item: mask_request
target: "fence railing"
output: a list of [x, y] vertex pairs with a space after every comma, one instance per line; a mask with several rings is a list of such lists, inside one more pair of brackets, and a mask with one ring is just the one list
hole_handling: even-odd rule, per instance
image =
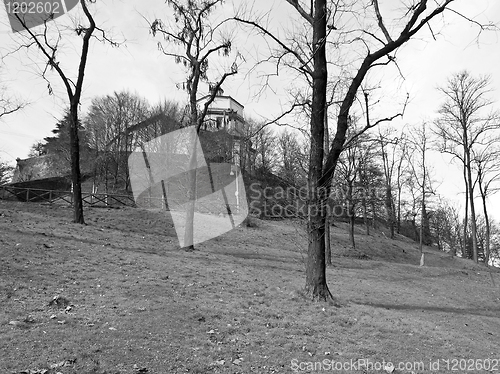
[[[4, 186], [0, 186], [0, 200], [14, 200], [28, 202], [41, 202], [53, 204], [73, 204], [73, 195], [71, 191], [50, 190], [2, 185]], [[87, 193], [83, 192], [82, 197], [83, 203], [88, 206], [136, 206], [133, 196], [129, 195], [98, 193]]]
[[[73, 205], [73, 194], [71, 191], [51, 190], [23, 187], [16, 187], [8, 185], [0, 185], [0, 200], [11, 200], [26, 202], [39, 202], [49, 204], [60, 204]], [[132, 195], [103, 193], [92, 193], [82, 192], [82, 198], [84, 206], [99, 207], [115, 207], [124, 206], [139, 207], [149, 209], [166, 209], [167, 205], [163, 197], [145, 196], [141, 196], [136, 203]], [[230, 208], [232, 212], [237, 212], [237, 207], [231, 204]], [[202, 210], [206, 212], [212, 211], [208, 208]]]

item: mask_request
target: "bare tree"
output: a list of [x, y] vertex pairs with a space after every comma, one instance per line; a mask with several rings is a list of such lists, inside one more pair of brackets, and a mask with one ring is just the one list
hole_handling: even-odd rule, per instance
[[[207, 1], [193, 0], [167, 0], [166, 2], [173, 10], [173, 21], [156, 19], [149, 24], [153, 35], [160, 35], [168, 47], [159, 41], [158, 46], [163, 54], [174, 59], [176, 63], [180, 64], [186, 69], [187, 75], [185, 81], [178, 85], [187, 91], [189, 111], [190, 125], [196, 127], [196, 133], [198, 134], [204, 122], [209, 108], [227, 78], [237, 73], [236, 59], [233, 64], [214, 80], [209, 77], [209, 71], [218, 55], [229, 56], [232, 49], [232, 42], [230, 37], [222, 35], [218, 40], [218, 34], [222, 32], [225, 21], [219, 22], [210, 17], [223, 0], [211, 0]], [[194, 250], [193, 239], [193, 227], [196, 187], [196, 166], [197, 156], [195, 146], [190, 154], [190, 164], [188, 176], [188, 196], [189, 206], [186, 211], [186, 222], [184, 238], [184, 250], [189, 251]], [[209, 92], [201, 109], [199, 108], [200, 96], [200, 85], [204, 82], [209, 84]], [[216, 72], [217, 68], [211, 71]]]
[[0, 119], [5, 116], [9, 114], [11, 114], [24, 108], [25, 104], [23, 104], [16, 100], [8, 96], [4, 87], [0, 87]]
[[75, 223], [85, 224], [84, 220], [81, 185], [80, 158], [78, 128], [79, 108], [88, 56], [90, 41], [97, 29], [101, 33], [99, 40], [110, 42], [114, 45], [118, 45], [109, 40], [102, 29], [97, 26], [93, 16], [88, 8], [88, 3], [92, 3], [96, 0], [79, 0], [88, 25], [77, 23], [74, 28], [76, 35], [82, 38], [82, 44], [76, 78], [72, 79], [68, 74], [69, 69], [63, 68], [58, 58], [60, 52], [60, 43], [63, 36], [60, 29], [51, 30], [50, 25], [55, 23], [51, 14], [39, 28], [31, 28], [19, 14], [14, 14], [24, 30], [19, 33], [19, 46], [16, 50], [35, 48], [40, 52], [44, 61], [41, 76], [48, 82], [49, 94], [52, 94], [52, 87], [46, 75], [50, 71], [55, 70], [64, 85], [69, 103], [70, 123], [71, 169], [73, 192], [73, 204], [74, 210], [73, 219]]
[[403, 192], [405, 183], [405, 179], [407, 175], [411, 172], [405, 156], [408, 152], [409, 148], [409, 143], [406, 134], [406, 128], [404, 128], [400, 131], [394, 152], [396, 156], [395, 183], [396, 196], [395, 201], [395, 208], [396, 230], [397, 233], [400, 234], [401, 226], [402, 211], [404, 202], [403, 199]]
[[338, 174], [339, 186], [342, 188], [343, 198], [345, 205], [346, 213], [349, 220], [349, 235], [352, 249], [355, 249], [355, 238], [354, 234], [356, 214], [356, 205], [357, 203], [355, 193], [355, 184], [358, 177], [361, 162], [360, 151], [360, 139], [358, 138], [355, 142], [351, 142], [347, 148], [343, 152], [339, 160]]
[[500, 225], [496, 222], [490, 222], [491, 226], [491, 240], [490, 257], [492, 265], [496, 267], [500, 267]]
[[129, 188], [129, 170], [127, 166], [128, 157], [137, 144], [140, 131], [136, 126], [150, 117], [150, 105], [144, 98], [126, 91], [121, 91], [108, 95], [94, 98], [84, 121], [89, 144], [95, 154], [94, 173], [94, 193], [100, 184], [104, 183], [105, 192], [108, 194], [110, 178], [112, 182], [111, 189], [124, 188], [127, 192]]
[[433, 211], [429, 218], [430, 225], [433, 235], [433, 241], [434, 239], [440, 251], [448, 251], [453, 257], [456, 253], [456, 248], [460, 243], [460, 239], [462, 238], [461, 217], [459, 213], [459, 209], [451, 205], [446, 201], [441, 201]]
[[[366, 225], [367, 221], [367, 204], [371, 194], [373, 185], [369, 185], [367, 178], [369, 173], [370, 163], [373, 162], [373, 155], [372, 150], [376, 142], [369, 138], [366, 133], [359, 136], [355, 136], [353, 140], [348, 142], [339, 159], [339, 164], [334, 181], [336, 186], [340, 187], [345, 210], [345, 214], [349, 222], [349, 232], [351, 247], [355, 249], [355, 225], [360, 203], [363, 205], [363, 213]], [[359, 134], [359, 125], [356, 127], [357, 118], [352, 119], [354, 123], [348, 132], [354, 135]], [[367, 234], [370, 233], [368, 228]]]
[[2, 160], [0, 160], [0, 185], [2, 185], [10, 182], [14, 168], [6, 162]]
[[[422, 30], [427, 30], [432, 27], [430, 23], [447, 9], [454, 0], [446, 0], [431, 4], [426, 0], [415, 1], [410, 4], [401, 3], [402, 13], [393, 18], [394, 23], [402, 26], [398, 29], [395, 25], [389, 30], [386, 25], [377, 0], [349, 3], [340, 0], [329, 3], [325, 0], [316, 0], [309, 2], [286, 0], [303, 19], [307, 30], [301, 38], [306, 38], [307, 48], [303, 48], [296, 40], [280, 38], [278, 32], [273, 32], [263, 17], [236, 17], [240, 22], [253, 27], [278, 47], [268, 59], [278, 63], [277, 71], [283, 65], [307, 77], [308, 83], [312, 88], [310, 103], [311, 110], [310, 123], [310, 145], [308, 187], [310, 192], [308, 229], [309, 241], [305, 290], [312, 300], [326, 300], [332, 298], [326, 280], [325, 249], [325, 209], [328, 199], [331, 180], [335, 171], [340, 154], [343, 150], [349, 125], [350, 112], [360, 89], [368, 73], [375, 68], [385, 66], [394, 61], [394, 52]], [[333, 38], [335, 40], [330, 44], [339, 56], [345, 56], [358, 45], [365, 49], [356, 53], [362, 59], [352, 62], [355, 67], [342, 98], [337, 118], [336, 132], [325, 162], [324, 154], [325, 116], [328, 70], [326, 51], [328, 40]], [[381, 122], [368, 120], [366, 128], [362, 132]], [[361, 19], [361, 24], [356, 23]]]
[[11, 114], [20, 110], [24, 108], [26, 104], [15, 98], [9, 93], [6, 85], [1, 76], [0, 77], [0, 119], [5, 116]]
[[373, 138], [373, 140], [365, 142], [363, 153], [363, 158], [359, 168], [357, 185], [363, 191], [360, 202], [362, 209], [366, 235], [370, 235], [370, 228], [372, 225], [375, 229], [377, 220], [379, 199], [377, 191], [381, 191], [385, 190], [385, 183], [382, 170], [380, 168], [377, 157], [378, 153], [376, 146], [377, 140]]
[[[272, 130], [268, 126], [259, 131], [251, 138], [255, 152], [255, 158], [253, 161], [256, 171], [264, 174], [275, 170], [277, 164], [276, 143], [277, 139]], [[251, 128], [260, 126], [261, 125], [250, 122], [250, 126]]]
[[453, 159], [459, 160], [463, 168], [463, 172], [466, 195], [466, 212], [464, 228], [464, 246], [467, 242], [467, 230], [468, 208], [470, 207], [471, 230], [473, 259], [477, 263], [478, 257], [476, 215], [474, 196], [473, 161], [472, 163], [473, 150], [487, 143], [492, 131], [499, 128], [498, 113], [490, 111], [492, 102], [488, 97], [491, 91], [490, 77], [474, 77], [467, 70], [453, 75], [448, 80], [447, 85], [439, 89], [445, 98], [445, 102], [440, 109], [435, 131], [440, 138], [439, 151], [452, 155]]
[[[331, 266], [332, 264], [331, 236], [331, 230], [332, 218], [330, 214], [327, 214], [325, 218], [325, 261], [327, 266]], [[326, 160], [328, 155], [327, 151], [330, 146], [330, 136], [328, 116], [328, 104], [325, 110], [324, 137], [324, 147], [325, 151], [324, 154], [324, 163]]]
[[411, 148], [407, 155], [407, 160], [410, 166], [412, 174], [420, 190], [420, 211], [419, 248], [421, 255], [420, 266], [424, 266], [425, 262], [425, 255], [423, 251], [423, 244], [428, 245], [430, 240], [429, 218], [427, 208], [427, 195], [433, 193], [432, 182], [429, 173], [429, 168], [427, 164], [427, 159], [430, 143], [427, 129], [427, 125], [424, 121], [420, 127], [413, 129], [410, 133], [409, 141]]
[[[380, 130], [378, 139], [379, 143], [385, 180], [385, 200], [384, 200], [387, 217], [387, 221], [390, 232], [390, 238], [394, 239], [396, 220], [396, 210], [393, 193], [394, 173], [396, 165], [398, 165], [396, 157], [396, 150], [398, 146], [399, 140], [397, 137], [391, 137], [393, 130], [387, 128], [383, 134]], [[390, 146], [392, 149], [388, 149]]]
[[286, 129], [277, 135], [277, 156], [280, 160], [278, 168], [278, 172], [283, 179], [292, 186], [296, 187], [299, 184], [304, 180], [301, 174], [301, 169], [299, 160], [301, 156], [299, 140], [298, 139], [296, 133], [289, 131]]
[[487, 198], [499, 190], [498, 182], [500, 182], [500, 165], [497, 163], [500, 156], [500, 150], [496, 147], [489, 145], [478, 152], [473, 150], [472, 162], [477, 176], [476, 182], [478, 186], [482, 203], [485, 223], [485, 243], [484, 247], [485, 265], [488, 266], [490, 261], [491, 243], [491, 225], [488, 210]]
[[28, 154], [28, 157], [37, 157], [42, 155], [46, 153], [46, 151], [44, 148], [44, 142], [40, 140], [39, 140], [32, 144], [32, 145]]

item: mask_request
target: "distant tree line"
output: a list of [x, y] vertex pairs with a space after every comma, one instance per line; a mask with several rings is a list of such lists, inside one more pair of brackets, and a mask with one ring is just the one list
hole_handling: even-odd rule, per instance
[[[500, 167], [496, 161], [500, 153], [500, 117], [488, 95], [491, 91], [489, 77], [474, 77], [470, 72], [464, 71], [453, 74], [439, 91], [443, 94], [443, 104], [437, 108], [435, 119], [399, 129], [392, 126], [379, 127], [377, 132], [362, 132], [359, 118], [350, 116], [350, 130], [333, 179], [329, 202], [331, 219], [349, 222], [351, 246], [355, 247], [354, 224], [364, 224], [366, 234], [370, 236], [370, 228], [386, 227], [391, 238], [398, 234], [411, 238], [423, 245], [435, 245], [441, 250], [467, 258], [488, 263], [499, 258], [500, 226], [491, 220], [488, 208], [488, 197], [497, 192], [500, 185]], [[252, 143], [255, 149], [254, 160], [256, 173], [277, 178], [275, 185], [292, 187], [298, 189], [307, 187], [307, 168], [306, 161], [309, 144], [301, 132], [288, 129], [275, 132], [266, 127], [252, 137]], [[463, 166], [465, 212], [461, 212], [458, 206], [438, 195], [436, 189], [440, 181], [436, 179], [432, 158], [438, 152], [449, 154]], [[290, 199], [277, 198], [266, 203], [290, 206]], [[479, 200], [481, 209], [473, 209]], [[275, 216], [279, 209], [274, 209], [270, 214]]]

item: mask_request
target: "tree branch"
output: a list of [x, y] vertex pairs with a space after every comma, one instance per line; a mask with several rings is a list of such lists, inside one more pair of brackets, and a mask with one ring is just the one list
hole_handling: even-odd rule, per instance
[[2, 102], [2, 110], [0, 113], [0, 118], [1, 118], [6, 115], [11, 114], [15, 112], [24, 108], [25, 106], [25, 104], [18, 104], [12, 108], [6, 108], [6, 107]]
[[383, 33], [388, 43], [390, 43], [393, 41], [389, 33], [384, 24], [383, 19], [381, 15], [379, 7], [378, 0], [372, 0], [373, 2], [374, 7], [379, 26]]
[[[40, 42], [38, 35], [34, 34], [32, 30], [28, 27], [22, 18], [17, 14], [15, 14], [16, 17], [27, 32], [30, 36], [33, 42], [37, 46], [42, 53], [47, 59], [47, 63], [50, 67], [55, 69], [63, 81], [64, 87], [65, 85], [67, 92], [68, 96], [72, 101], [73, 95], [73, 90], [71, 86], [69, 81], [64, 72], [60, 67], [58, 62], [56, 62], [55, 57], [57, 50], [57, 42], [56, 46], [52, 46], [48, 43], [47, 36], [47, 20], [44, 21], [44, 32], [42, 36], [44, 40], [45, 46]], [[49, 54], [46, 48], [49, 48], [53, 53]], [[60, 38], [59, 34], [58, 41]], [[49, 92], [51, 91], [49, 87]]]
[[[289, 4], [293, 6], [304, 19], [311, 25], [313, 25], [313, 18], [311, 15], [311, 14], [307, 13], [298, 2], [298, 0], [286, 0]], [[312, 9], [311, 12], [312, 13]]]
[[409, 100], [409, 95], [407, 95], [402, 111], [392, 116], [380, 119], [373, 123], [370, 123], [369, 115], [368, 96], [365, 92], [366, 115], [367, 120], [367, 124], [359, 131], [350, 138], [344, 145], [344, 149], [350, 146], [352, 142], [362, 135], [367, 131], [377, 126], [381, 123], [386, 122], [390, 122], [399, 117], [403, 118], [405, 110]]
[[89, 44], [90, 39], [93, 33], [96, 28], [96, 24], [92, 16], [87, 7], [86, 0], [80, 0], [80, 3], [87, 18], [90, 24], [88, 28], [86, 28], [85, 33], [83, 38], [83, 42], [80, 62], [78, 70], [78, 76], [74, 96], [74, 100], [79, 104], [83, 84], [85, 69], [87, 61], [88, 56]]
[[233, 68], [231, 72], [228, 72], [224, 73], [220, 80], [217, 83], [211, 92], [209, 98], [205, 103], [204, 106], [203, 111], [199, 117], [198, 123], [196, 129], [197, 132], [199, 132], [207, 113], [210, 106], [214, 100], [217, 95], [217, 94], [225, 80], [230, 76], [237, 74], [237, 68], [235, 68], [235, 64], [233, 64]]
[[306, 60], [304, 60], [300, 54], [293, 50], [285, 44], [265, 28], [256, 22], [243, 19], [237, 16], [236, 15], [233, 19], [244, 24], [252, 26], [257, 29], [265, 35], [271, 38], [275, 42], [282, 48], [286, 51], [294, 56], [300, 63], [302, 66], [300, 67], [310, 74], [312, 74], [312, 71]]

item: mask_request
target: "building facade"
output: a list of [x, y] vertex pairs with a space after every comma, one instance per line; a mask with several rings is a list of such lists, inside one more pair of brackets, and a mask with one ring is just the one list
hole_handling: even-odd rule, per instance
[[[203, 125], [201, 130], [213, 132], [222, 131], [229, 135], [231, 141], [230, 148], [230, 162], [248, 172], [252, 172], [253, 168], [250, 160], [252, 160], [251, 153], [254, 152], [250, 139], [248, 139], [249, 131], [248, 125], [244, 118], [244, 106], [230, 96], [224, 95], [222, 90], [219, 90], [209, 108]], [[210, 96], [208, 95], [200, 99], [200, 104], [204, 104], [208, 100]]]

